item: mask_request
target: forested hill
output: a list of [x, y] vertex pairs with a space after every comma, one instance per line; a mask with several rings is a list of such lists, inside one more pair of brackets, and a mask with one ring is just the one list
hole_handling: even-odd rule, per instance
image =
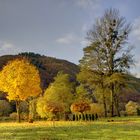
[[29, 59], [31, 63], [35, 65], [38, 69], [40, 73], [41, 79], [42, 88], [44, 89], [48, 86], [50, 82], [52, 82], [54, 77], [55, 77], [58, 72], [58, 71], [62, 71], [69, 74], [71, 78], [71, 80], [75, 80], [76, 76], [75, 76], [79, 71], [79, 67], [75, 64], [65, 60], [62, 60], [51, 57], [49, 57], [42, 55], [29, 52], [30, 53], [24, 52], [26, 53], [21, 53], [17, 55], [5, 55], [0, 57], [0, 68], [1, 70], [3, 66], [6, 65], [9, 60], [12, 60], [16, 58], [25, 57]]

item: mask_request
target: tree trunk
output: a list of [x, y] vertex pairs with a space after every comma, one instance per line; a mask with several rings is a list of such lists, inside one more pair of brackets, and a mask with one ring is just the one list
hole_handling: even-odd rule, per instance
[[112, 83], [111, 88], [111, 117], [114, 117], [114, 85]]
[[17, 115], [17, 120], [20, 124], [21, 121], [20, 112], [20, 101], [16, 101], [16, 105]]
[[103, 98], [104, 110], [104, 116], [107, 117], [107, 107], [105, 97], [103, 94]]
[[119, 100], [117, 94], [114, 99], [115, 103], [115, 107], [117, 112], [117, 116], [120, 117], [121, 115], [120, 116], [119, 104]]

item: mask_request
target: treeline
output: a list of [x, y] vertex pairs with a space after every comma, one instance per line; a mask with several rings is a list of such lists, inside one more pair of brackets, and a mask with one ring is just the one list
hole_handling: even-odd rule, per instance
[[[37, 96], [30, 98], [35, 94], [32, 94], [24, 100], [21, 99], [19, 107], [20, 119], [23, 120], [28, 120], [31, 122], [34, 120], [40, 120], [41, 118], [49, 120], [67, 120], [76, 121], [81, 120], [86, 121], [90, 121], [98, 119], [98, 117], [104, 117], [104, 110], [103, 103], [101, 103], [99, 99], [98, 101], [95, 94], [94, 96], [94, 90], [90, 89], [90, 87], [79, 82], [71, 82], [70, 77], [69, 75], [62, 72], [59, 72], [55, 78], [54, 77], [54, 82], [50, 83], [49, 87], [47, 88], [43, 94], [41, 93]], [[140, 107], [138, 103], [131, 101], [129, 101], [129, 102], [125, 104], [120, 103], [120, 109], [121, 115], [125, 116], [130, 115], [140, 115], [139, 112]], [[9, 102], [5, 100], [0, 100], [0, 110], [1, 116], [10, 116], [8, 117], [2, 117], [1, 119], [8, 119], [16, 120], [17, 118], [17, 112], [13, 112], [13, 111]], [[111, 112], [109, 106], [111, 105], [108, 103], [107, 109], [108, 108], [107, 112], [108, 116], [111, 116]], [[13, 99], [12, 104], [15, 104], [17, 98], [11, 98]], [[23, 96], [24, 92], [21, 92], [22, 97]], [[29, 91], [29, 93], [31, 89], [30, 87]], [[115, 113], [117, 115], [116, 110]], [[27, 89], [27, 87], [24, 88]]]

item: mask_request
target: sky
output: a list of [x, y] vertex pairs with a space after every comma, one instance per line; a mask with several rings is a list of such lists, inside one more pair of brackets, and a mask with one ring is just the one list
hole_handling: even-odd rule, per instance
[[120, 15], [125, 17], [128, 23], [132, 23], [133, 29], [129, 37], [129, 43], [136, 48], [132, 51], [135, 61], [135, 65], [132, 69], [131, 72], [138, 77], [140, 77], [140, 10], [139, 6], [140, 4], [140, 0], [0, 0], [0, 55], [11, 54], [16, 54], [22, 52], [33, 52], [48, 56], [57, 57], [55, 58], [64, 59], [70, 61], [76, 64], [78, 64], [83, 55], [83, 48], [86, 47], [87, 42], [86, 38], [87, 32], [92, 26], [95, 22], [97, 18], [101, 17], [106, 9], [111, 8], [115, 8], [120, 11]]

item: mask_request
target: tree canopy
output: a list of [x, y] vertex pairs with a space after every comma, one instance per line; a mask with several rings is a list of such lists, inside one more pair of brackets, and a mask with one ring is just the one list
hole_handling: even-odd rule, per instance
[[[119, 114], [118, 103], [115, 103], [116, 94], [115, 89], [118, 88], [116, 82], [119, 83], [122, 81], [124, 82], [125, 78], [123, 76], [125, 72], [125, 75], [132, 64], [133, 66], [133, 58], [131, 54], [131, 50], [132, 48], [128, 43], [128, 36], [131, 30], [131, 25], [127, 23], [125, 18], [121, 16], [120, 15], [118, 10], [114, 9], [108, 9], [101, 18], [98, 18], [93, 26], [89, 31], [87, 34], [87, 38], [89, 41], [89, 46], [85, 47], [84, 50], [84, 55], [82, 59], [80, 61], [80, 66], [84, 69], [89, 72], [92, 72], [93, 76], [92, 77], [93, 84], [96, 85], [96, 91], [99, 87], [99, 89], [103, 89], [101, 93], [104, 97], [105, 100], [106, 96], [103, 92], [108, 88], [110, 89], [111, 105], [111, 113], [113, 117], [114, 113], [114, 104], [116, 108], [119, 116]], [[106, 80], [107, 78], [109, 82], [109, 85], [105, 82]]]
[[29, 63], [29, 61], [25, 59], [16, 59], [12, 61], [11, 61], [5, 66], [3, 68], [1, 72], [0, 73], [0, 86], [1, 90], [7, 93], [7, 97], [9, 100], [13, 100], [16, 101], [17, 105], [17, 112], [18, 112], [20, 101], [25, 100], [29, 97], [33, 97], [38, 95], [42, 92], [40, 86], [40, 78], [39, 73], [36, 67]]

